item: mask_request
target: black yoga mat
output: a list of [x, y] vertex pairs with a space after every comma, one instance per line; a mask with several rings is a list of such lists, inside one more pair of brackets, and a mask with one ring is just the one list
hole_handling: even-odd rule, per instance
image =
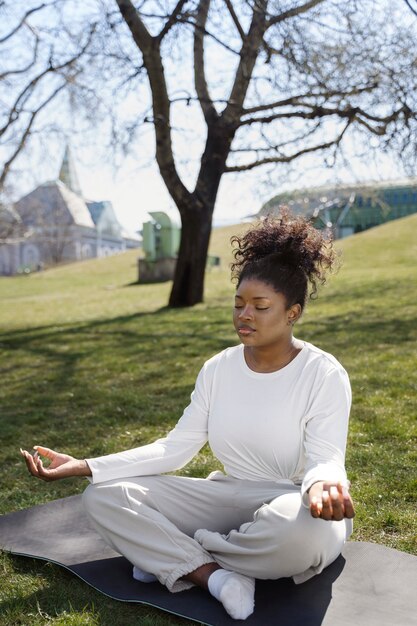
[[[417, 623], [417, 557], [375, 544], [360, 542], [348, 542], [339, 558], [321, 574], [300, 585], [295, 585], [291, 578], [274, 581], [256, 581], [255, 612], [244, 622], [249, 626], [407, 626]], [[14, 554], [38, 558], [58, 564], [68, 569], [97, 590], [116, 600], [141, 603], [211, 626], [230, 626], [237, 623], [225, 613], [222, 606], [207, 593], [197, 588], [174, 594], [158, 583], [144, 584], [133, 580], [131, 564], [108, 547], [92, 528], [82, 508], [80, 496], [73, 496], [0, 517], [0, 548]]]

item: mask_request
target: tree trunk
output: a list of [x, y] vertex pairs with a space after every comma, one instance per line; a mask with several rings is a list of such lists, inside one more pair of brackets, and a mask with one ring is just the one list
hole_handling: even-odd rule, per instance
[[169, 301], [169, 307], [187, 307], [203, 301], [205, 270], [212, 223], [212, 217], [214, 206], [202, 208], [200, 203], [196, 203], [181, 209], [181, 217], [182, 225], [180, 247], [175, 272], [173, 285]]
[[214, 123], [208, 130], [206, 145], [201, 161], [201, 165], [194, 192], [186, 196], [182, 194], [183, 202], [177, 204], [181, 217], [182, 226], [180, 246], [172, 290], [170, 295], [169, 306], [174, 307], [182, 307], [191, 306], [203, 301], [205, 272], [212, 224], [212, 218], [221, 178], [225, 169], [225, 165], [235, 131], [235, 127]]

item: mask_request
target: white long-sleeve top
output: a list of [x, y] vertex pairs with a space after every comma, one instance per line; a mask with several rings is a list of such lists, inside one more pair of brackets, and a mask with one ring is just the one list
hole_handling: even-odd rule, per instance
[[144, 475], [161, 474], [179, 469], [188, 463], [208, 440], [214, 454], [224, 466], [225, 473], [238, 479], [284, 481], [299, 484], [306, 504], [306, 492], [315, 481], [346, 481], [344, 461], [351, 397], [351, 390], [347, 373], [335, 357], [304, 341], [303, 348], [287, 366], [273, 373], [256, 373], [246, 365], [243, 345], [228, 348], [208, 360], [199, 373], [190, 403], [175, 427], [167, 436], [152, 443], [131, 450], [87, 460], [91, 470], [93, 483]]

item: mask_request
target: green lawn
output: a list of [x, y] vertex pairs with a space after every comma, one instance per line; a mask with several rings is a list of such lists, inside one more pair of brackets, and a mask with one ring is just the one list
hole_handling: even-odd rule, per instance
[[[166, 310], [170, 285], [136, 285], [136, 252], [70, 265], [30, 276], [0, 279], [0, 347], [1, 351], [0, 428], [2, 447], [0, 512], [4, 513], [83, 491], [86, 483], [77, 479], [48, 484], [29, 478], [17, 450], [41, 443], [85, 458], [143, 444], [163, 435], [175, 423], [188, 401], [198, 369], [209, 356], [237, 341], [231, 323], [232, 286], [229, 279], [229, 236], [244, 226], [213, 231], [211, 253], [222, 256], [222, 267], [207, 273], [206, 302], [190, 309]], [[309, 304], [296, 335], [333, 353], [350, 372], [354, 397], [347, 462], [357, 509], [354, 539], [372, 541], [417, 554], [416, 480], [417, 300], [417, 214], [341, 241], [342, 267], [322, 291], [318, 300]], [[128, 626], [136, 624], [156, 626], [190, 623], [147, 608], [116, 603], [99, 594], [56, 566], [3, 554], [1, 558], [0, 597], [0, 626], [25, 625], [85, 625]], [[206, 449], [181, 473], [202, 476], [217, 466]]]

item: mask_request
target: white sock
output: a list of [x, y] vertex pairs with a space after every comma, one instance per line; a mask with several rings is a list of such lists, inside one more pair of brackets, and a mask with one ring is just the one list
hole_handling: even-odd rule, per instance
[[235, 619], [246, 619], [249, 615], [253, 613], [254, 605], [255, 579], [230, 571], [222, 569], [218, 569], [211, 574], [208, 580], [208, 588], [210, 592], [217, 600], [221, 602], [228, 614]]
[[134, 579], [144, 583], [149, 583], [157, 581], [157, 578], [153, 574], [146, 572], [142, 570], [136, 566], [134, 566], [133, 569], [133, 577]]

